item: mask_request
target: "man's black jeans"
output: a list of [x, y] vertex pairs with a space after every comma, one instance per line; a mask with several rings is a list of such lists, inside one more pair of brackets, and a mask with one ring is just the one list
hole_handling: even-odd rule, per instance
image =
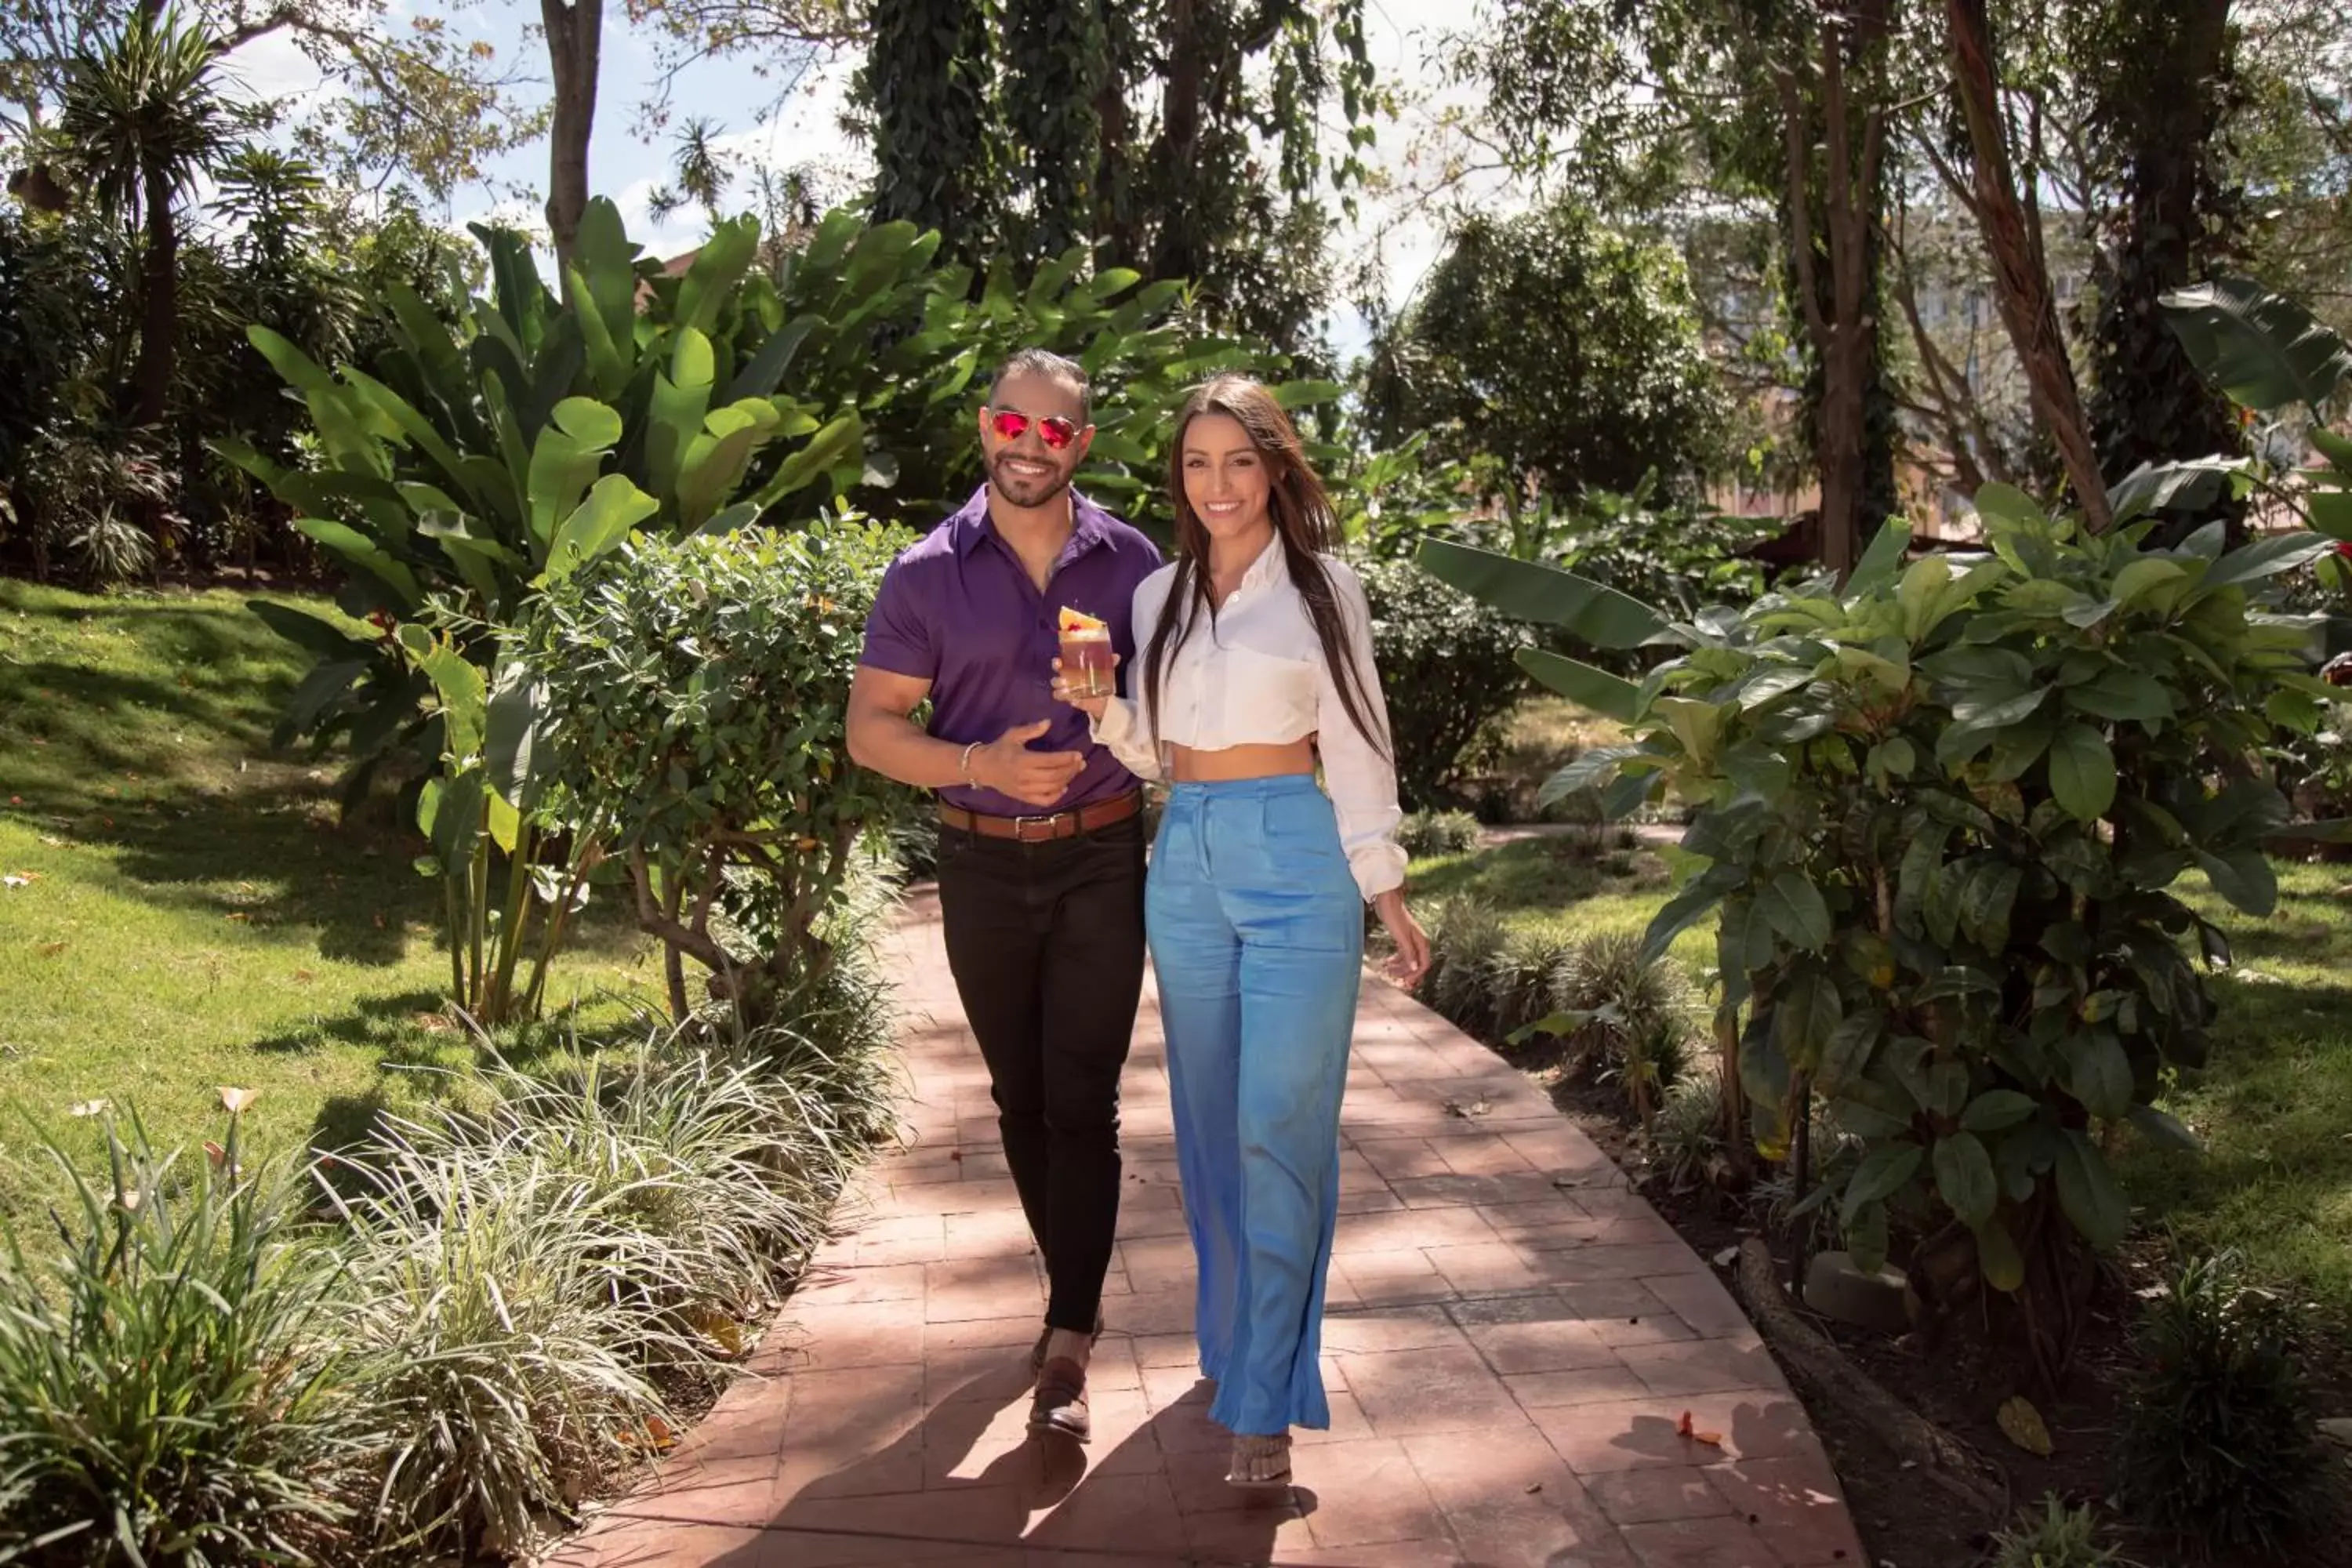
[[937, 872], [948, 958], [965, 1012], [991, 1074], [1006, 1161], [1049, 1276], [1048, 1327], [1092, 1332], [1114, 1244], [1122, 1169], [1118, 1136], [1119, 1079], [1129, 1049], [1145, 957], [1143, 825], [1139, 816], [1068, 838], [1024, 844], [941, 828]]

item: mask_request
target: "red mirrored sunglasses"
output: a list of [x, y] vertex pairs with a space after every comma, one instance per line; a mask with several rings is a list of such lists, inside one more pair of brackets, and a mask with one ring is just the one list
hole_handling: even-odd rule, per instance
[[1034, 423], [1045, 445], [1056, 452], [1067, 448], [1076, 437], [1080, 427], [1072, 420], [1060, 416], [1045, 416], [1033, 421], [1032, 416], [1017, 411], [992, 408], [988, 410], [990, 427], [1000, 440], [1008, 442], [1018, 439]]

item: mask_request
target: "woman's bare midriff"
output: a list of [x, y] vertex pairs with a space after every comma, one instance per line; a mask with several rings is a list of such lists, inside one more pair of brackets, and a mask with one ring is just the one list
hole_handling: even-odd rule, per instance
[[1171, 744], [1170, 778], [1176, 783], [1212, 783], [1313, 773], [1316, 766], [1312, 738], [1282, 744], [1251, 744], [1205, 751]]

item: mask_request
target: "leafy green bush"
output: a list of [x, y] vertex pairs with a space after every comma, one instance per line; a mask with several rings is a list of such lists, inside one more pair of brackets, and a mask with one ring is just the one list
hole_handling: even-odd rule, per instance
[[1465, 854], [1476, 847], [1481, 828], [1477, 817], [1466, 812], [1422, 810], [1408, 814], [1397, 829], [1397, 841], [1412, 859]]
[[1901, 563], [1908, 528], [1890, 526], [1844, 588], [1812, 581], [1671, 632], [1688, 650], [1636, 688], [1562, 658], [1543, 670], [1563, 690], [1622, 714], [1635, 742], [1579, 759], [1562, 784], [1608, 786], [1620, 810], [1668, 784], [1699, 808], [1683, 844], [1697, 869], [1651, 928], [1651, 951], [1717, 908], [1728, 1004], [1753, 1003], [1737, 1056], [1760, 1147], [1777, 1158], [1810, 1097], [1822, 1093], [1869, 1151], [1837, 1196], [1847, 1241], [1865, 1267], [1877, 1267], [1896, 1215], [1921, 1225], [1955, 1215], [1975, 1233], [1983, 1276], [2003, 1291], [2079, 1289], [2069, 1234], [2107, 1248], [2125, 1234], [2129, 1209], [2095, 1134], [2126, 1121], [2159, 1139], [2188, 1135], [2151, 1103], [2164, 1066], [2202, 1061], [2212, 1005], [2180, 942], [2225, 960], [2223, 935], [2168, 889], [2192, 867], [2240, 910], [2266, 915], [2276, 895], [2262, 840], [2286, 820], [2285, 804], [2257, 762], [2273, 719], [2308, 723], [2327, 689], [2302, 670], [2306, 623], [2262, 614], [2250, 591], [2329, 547], [2301, 532], [2224, 553], [2218, 526], [2168, 550], [2143, 550], [2144, 525], [2091, 537], [2003, 486], [1979, 494], [1991, 554]]
[[2285, 1310], [2278, 1299], [2246, 1283], [2241, 1258], [2227, 1253], [2191, 1259], [2172, 1275], [2167, 1291], [2149, 1305], [2136, 1335], [2141, 1363], [2128, 1386], [2116, 1457], [2118, 1496], [2136, 1519], [2211, 1545], [2281, 1550], [2311, 1519], [2315, 1489], [2324, 1464]]
[[215, 1167], [156, 1153], [134, 1116], [108, 1129], [108, 1167], [94, 1174], [55, 1154], [75, 1193], [71, 1213], [55, 1217], [56, 1256], [35, 1261], [12, 1228], [0, 1281], [0, 1560], [176, 1562], [197, 1565], [309, 1562], [341, 1540], [350, 1511], [340, 1499], [368, 1446], [368, 1412], [355, 1406], [341, 1332], [351, 1296], [328, 1240], [306, 1224], [304, 1179], [277, 1167], [237, 1174], [235, 1122]]
[[499, 1157], [498, 1148], [449, 1150], [410, 1144], [396, 1128], [364, 1160], [345, 1160], [369, 1178], [373, 1191], [349, 1205], [353, 1300], [337, 1326], [365, 1398], [390, 1435], [367, 1526], [385, 1549], [417, 1555], [444, 1542], [466, 1551], [516, 1552], [532, 1541], [537, 1510], [562, 1511], [647, 1451], [671, 1415], [647, 1365], [690, 1363], [698, 1346], [693, 1338], [612, 1310], [612, 1259], [629, 1240], [626, 1190], [617, 1195], [575, 1173]]
[[487, 1108], [389, 1124], [372, 1150], [342, 1161], [364, 1189], [346, 1205], [353, 1299], [341, 1329], [362, 1394], [385, 1433], [367, 1525], [379, 1548], [398, 1553], [449, 1545], [513, 1552], [542, 1527], [667, 1444], [678, 1390], [723, 1383], [768, 1304], [823, 1232], [834, 1198], [889, 1121], [889, 1086], [880, 1062], [887, 1019], [845, 983], [858, 969], [847, 962], [803, 993], [816, 1004], [791, 1025], [770, 1024], [727, 1050], [697, 1050], [656, 1036], [625, 1063], [584, 1063], [542, 1078], [498, 1067], [486, 1075]]
[[1530, 1026], [1569, 1038], [1580, 1068], [1622, 1085], [1645, 1126], [1651, 1121], [1660, 1097], [1683, 1073], [1696, 1006], [1687, 981], [1667, 958], [1648, 951], [1638, 933], [1601, 931], [1580, 942], [1555, 971], [1550, 1000], [1552, 1014]]
[[1580, 947], [1571, 934], [1558, 925], [1548, 922], [1509, 928], [1488, 963], [1481, 1010], [1489, 1037], [1507, 1041], [1555, 1011], [1559, 977], [1563, 970], [1575, 963]]
[[1990, 1568], [2129, 1568], [2117, 1549], [2101, 1544], [2101, 1530], [2095, 1510], [2092, 1506], [2069, 1507], [2054, 1495], [2045, 1496], [2040, 1514], [2028, 1510], [2015, 1524], [1995, 1535]]
[[[509, 626], [543, 574], [555, 579], [616, 545], [631, 526], [672, 535], [760, 519], [797, 525], [845, 491], [929, 526], [956, 485], [978, 479], [974, 382], [1015, 347], [1036, 344], [1078, 356], [1100, 384], [1095, 440], [1081, 483], [1118, 503], [1150, 502], [1164, 486], [1167, 411], [1186, 382], [1213, 368], [1250, 369], [1279, 382], [1278, 363], [1190, 329], [1181, 282], [1144, 284], [1132, 270], [1086, 271], [1082, 248], [1040, 268], [1024, 289], [1000, 268], [976, 295], [969, 270], [935, 265], [939, 236], [835, 212], [773, 278], [756, 268], [758, 224], [748, 216], [717, 225], [683, 275], [670, 276], [627, 237], [616, 206], [598, 197], [583, 215], [568, 289], [542, 281], [522, 236], [478, 227], [494, 288], [454, 330], [402, 285], [390, 289], [399, 329], [377, 379], [350, 365], [332, 375], [281, 336], [257, 326], [251, 339], [309, 407], [325, 464], [290, 469], [235, 441], [222, 450], [269, 486], [306, 532], [352, 574], [345, 609], [413, 620], [436, 597], [478, 626]], [[320, 656], [288, 717], [289, 733], [348, 739], [362, 759], [415, 727], [425, 689], [395, 655], [309, 618], [275, 616], [271, 624]], [[1296, 406], [1329, 400], [1337, 387], [1291, 382], [1282, 395]], [[462, 651], [486, 664], [489, 650], [467, 639]]]
[[1512, 621], [1458, 591], [1432, 584], [1406, 562], [1369, 560], [1357, 563], [1371, 612], [1375, 659], [1390, 712], [1401, 795], [1408, 808], [1433, 809], [1448, 803], [1450, 784], [1482, 745], [1492, 743], [1501, 721], [1525, 690], [1525, 680], [1514, 658], [1526, 636]]
[[[884, 816], [902, 789], [847, 761], [845, 709], [864, 617], [899, 535], [846, 518], [793, 535], [758, 531], [634, 542], [592, 574], [550, 585], [510, 643], [536, 710], [547, 715], [537, 738], [576, 818], [626, 862], [638, 926], [664, 942], [673, 1009], [681, 1020], [691, 1011], [683, 966], [689, 959], [708, 973], [747, 1024], [761, 1021], [796, 975], [822, 971], [830, 955], [817, 923], [845, 883], [860, 831]], [[772, 936], [758, 952], [730, 952], [712, 924], [730, 870], [752, 879], [746, 896], [769, 910]]]
[[1648, 1131], [1648, 1145], [1654, 1160], [1664, 1171], [1670, 1189], [1682, 1190], [1715, 1181], [1723, 1165], [1725, 1116], [1721, 1079], [1713, 1070], [1704, 1070], [1685, 1074], [1666, 1089], [1662, 1104]]
[[1469, 1033], [1484, 1033], [1491, 1020], [1489, 984], [1494, 963], [1507, 938], [1507, 929], [1500, 915], [1482, 900], [1467, 894], [1445, 899], [1425, 913], [1424, 921], [1432, 949], [1432, 963], [1418, 985], [1417, 998]]

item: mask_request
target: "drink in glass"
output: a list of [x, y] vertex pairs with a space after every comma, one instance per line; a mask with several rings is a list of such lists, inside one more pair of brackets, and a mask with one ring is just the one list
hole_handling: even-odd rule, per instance
[[1072, 694], [1083, 698], [1105, 697], [1114, 694], [1114, 658], [1109, 629], [1103, 621], [1065, 605], [1059, 614], [1058, 637], [1062, 674]]

